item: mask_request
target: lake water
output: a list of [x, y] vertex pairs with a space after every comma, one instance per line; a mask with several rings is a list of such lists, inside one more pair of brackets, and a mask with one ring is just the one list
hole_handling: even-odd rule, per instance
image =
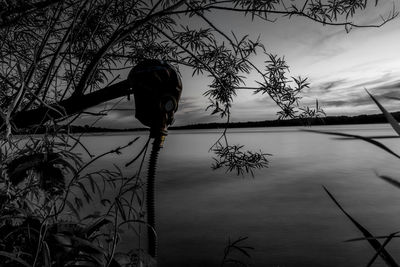
[[[228, 134], [231, 144], [243, 144], [245, 148], [273, 154], [270, 158], [270, 168], [254, 172], [256, 177], [247, 176], [243, 177], [220, 170], [214, 171], [210, 168], [213, 154], [208, 149], [220, 135], [217, 130], [170, 131], [160, 155], [156, 180], [156, 208], [159, 243], [159, 266], [219, 266], [227, 240], [247, 236], [246, 245], [253, 246], [250, 262], [257, 266], [365, 266], [375, 253], [367, 242], [342, 242], [348, 239], [362, 236], [358, 230], [334, 204], [321, 187], [325, 185], [349, 213], [375, 235], [384, 235], [400, 230], [400, 190], [376, 177], [376, 173], [388, 175], [400, 179], [400, 161], [377, 147], [359, 140], [341, 140], [337, 137], [301, 131], [292, 127], [275, 128], [231, 129]], [[145, 133], [123, 133], [125, 134], [83, 137], [83, 142], [96, 154], [126, 143], [137, 135], [141, 136], [139, 143], [143, 144], [146, 140]], [[395, 135], [389, 126], [384, 124], [370, 125], [328, 126], [311, 128], [317, 130], [336, 131], [367, 136]], [[113, 162], [124, 164], [136, 154], [141, 145], [126, 150], [122, 155], [107, 157], [98, 162], [97, 166], [108, 167]], [[400, 152], [400, 139], [379, 139], [394, 151]], [[394, 240], [386, 249], [395, 257], [400, 253], [400, 242]], [[124, 237], [124, 245], [134, 242], [127, 233]], [[384, 266], [383, 262], [378, 259], [374, 266]], [[136, 171], [133, 167], [125, 171], [132, 173]]]

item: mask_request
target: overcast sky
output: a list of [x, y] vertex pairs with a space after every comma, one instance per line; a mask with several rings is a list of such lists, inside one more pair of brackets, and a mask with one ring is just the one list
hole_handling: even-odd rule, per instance
[[[400, 97], [400, 17], [380, 28], [357, 28], [346, 34], [344, 27], [323, 26], [303, 18], [280, 18], [274, 23], [270, 23], [243, 17], [242, 15], [218, 12], [207, 17], [227, 33], [233, 30], [238, 36], [248, 34], [255, 38], [259, 35], [268, 52], [284, 56], [290, 67], [290, 75], [308, 77], [311, 84], [310, 88], [303, 93], [303, 104], [314, 104], [316, 97], [328, 115], [349, 115], [379, 113], [379, 111], [365, 92], [364, 87], [378, 97], [390, 111], [400, 110], [400, 101], [387, 99], [388, 95]], [[199, 76], [191, 77], [191, 70], [181, 68], [184, 89], [179, 109], [176, 115], [175, 125], [181, 125], [210, 122], [221, 121], [218, 116], [210, 116], [210, 112], [204, 110], [208, 105], [208, 100], [203, 96], [209, 82], [205, 77]], [[253, 95], [249, 90], [241, 90], [235, 99], [232, 110], [232, 121], [251, 121], [276, 119], [277, 108], [266, 95]], [[105, 127], [122, 128], [138, 127], [140, 125], [134, 117], [134, 111], [115, 111], [100, 120], [96, 125]], [[356, 18], [360, 24], [379, 23], [379, 15], [385, 15], [391, 10], [394, 2], [398, 10], [400, 6], [400, 0], [389, 1], [382, 1], [378, 9], [371, 9]], [[261, 68], [267, 58], [261, 53], [253, 57], [253, 61]], [[122, 101], [116, 108], [133, 108], [133, 102]], [[259, 78], [252, 74], [247, 77], [248, 82], [247, 86], [255, 86], [254, 81]], [[89, 123], [88, 119], [82, 119], [82, 124]], [[194, 20], [189, 23], [198, 23]]]

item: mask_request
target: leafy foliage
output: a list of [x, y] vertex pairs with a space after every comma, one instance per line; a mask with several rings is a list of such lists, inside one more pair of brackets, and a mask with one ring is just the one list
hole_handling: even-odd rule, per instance
[[[269, 60], [266, 61], [266, 72], [261, 74], [264, 78], [264, 82], [259, 82], [260, 87], [254, 92], [257, 93], [268, 94], [282, 110], [278, 112], [279, 119], [303, 117], [313, 116], [314, 114], [305, 111], [308, 109], [300, 109], [304, 112], [297, 116], [298, 111], [297, 109], [301, 98], [299, 94], [302, 90], [309, 87], [309, 83], [307, 82], [307, 78], [298, 77], [298, 78], [291, 77], [292, 81], [286, 76], [289, 68], [284, 58], [277, 57], [276, 55], [268, 54]], [[295, 83], [294, 87], [291, 86], [291, 82]]]
[[[113, 0], [56, 0], [0, 1], [0, 163], [0, 263], [27, 266], [87, 265], [108, 266], [115, 264], [116, 248], [120, 239], [120, 232], [125, 226], [135, 232], [140, 241], [140, 225], [144, 223], [143, 198], [143, 183], [140, 178], [141, 163], [137, 174], [127, 178], [117, 165], [114, 170], [103, 169], [90, 173], [88, 167], [105, 155], [118, 154], [125, 148], [134, 144], [136, 139], [126, 145], [98, 155], [92, 155], [76, 136], [69, 132], [68, 126], [82, 115], [83, 110], [76, 114], [67, 108], [58, 108], [63, 101], [73, 102], [92, 92], [106, 92], [110, 85], [124, 78], [122, 74], [143, 59], [159, 59], [171, 62], [177, 67], [185, 66], [193, 69], [193, 75], [204, 75], [210, 78], [210, 84], [204, 94], [209, 100], [211, 113], [230, 120], [230, 112], [237, 90], [245, 88], [247, 75], [251, 73], [258, 73], [258, 88], [252, 88], [255, 92], [269, 95], [282, 111], [277, 112], [280, 118], [309, 118], [324, 115], [317, 102], [316, 108], [303, 107], [301, 103], [301, 91], [309, 86], [307, 78], [288, 77], [289, 68], [284, 58], [268, 53], [259, 39], [223, 32], [213, 20], [214, 11], [239, 12], [253, 18], [258, 17], [268, 23], [282, 16], [301, 16], [318, 23], [342, 26], [348, 31], [354, 27], [379, 27], [397, 16], [395, 9], [376, 25], [358, 25], [352, 21], [353, 15], [367, 7], [367, 0], [309, 1], [301, 4], [292, 1], [289, 5], [280, 0], [185, 1], [181, 0], [135, 1]], [[268, 167], [267, 153], [243, 151], [241, 146], [228, 144], [226, 128], [212, 148], [216, 155], [214, 168], [224, 167], [239, 174], [253, 173], [253, 169]], [[40, 124], [32, 127], [28, 132], [35, 133], [40, 128], [46, 128], [46, 133], [41, 136], [32, 134], [19, 139], [11, 135], [19, 131], [16, 121], [20, 114], [33, 114], [41, 108], [46, 108]], [[104, 211], [101, 215], [91, 214], [81, 220], [81, 209], [93, 202], [103, 205]], [[131, 251], [124, 254], [132, 264], [140, 264], [144, 257], [140, 251]], [[252, 58], [260, 52], [266, 57], [265, 68], [254, 65]], [[248, 248], [234, 242], [229, 244], [225, 257], [233, 248], [246, 254]], [[78, 147], [87, 153], [90, 159], [84, 163], [76, 152]], [[113, 188], [116, 194], [108, 198], [104, 193], [107, 187]], [[144, 159], [146, 149], [142, 150], [132, 161]], [[112, 99], [99, 97], [94, 103], [100, 103]], [[201, 22], [196, 26], [192, 25], [193, 18]], [[65, 132], [58, 123], [64, 120]]]
[[61, 168], [65, 169], [70, 168], [72, 172], [77, 170], [57, 154], [52, 153], [50, 154], [37, 153], [29, 155], [23, 155], [14, 159], [8, 163], [8, 167], [7, 171], [10, 182], [14, 187], [27, 179], [30, 171], [34, 172], [32, 176], [39, 180], [38, 187], [51, 195], [60, 194], [65, 189], [64, 176]]
[[[60, 137], [45, 136], [44, 142], [40, 139], [22, 140], [24, 148], [19, 150], [14, 157], [3, 143], [2, 155], [6, 155], [11, 158], [4, 163], [3, 178], [0, 188], [0, 264], [10, 266], [121, 266], [114, 258], [116, 245], [120, 239], [119, 234], [124, 226], [143, 222], [144, 213], [140, 212], [143, 201], [142, 185], [139, 176], [125, 177], [120, 169], [116, 167], [115, 172], [106, 169], [88, 173], [84, 171], [89, 165], [105, 155], [116, 153], [133, 144], [137, 138], [130, 142], [125, 146], [116, 148], [95, 157], [84, 165], [76, 154], [69, 152], [66, 148], [70, 141], [60, 142]], [[99, 198], [104, 207], [104, 211], [97, 211], [81, 219], [81, 209]], [[117, 192], [115, 196], [103, 196], [106, 188], [112, 186]], [[119, 253], [119, 257], [131, 257], [136, 251], [131, 251], [126, 254]]]
[[224, 256], [220, 265], [221, 267], [226, 266], [240, 266], [244, 267], [251, 266], [245, 262], [247, 261], [240, 259], [244, 256], [247, 260], [251, 257], [249, 252], [254, 249], [253, 247], [244, 245], [243, 243], [249, 238], [247, 237], [240, 237], [232, 242], [229, 238], [227, 245], [224, 250]]
[[244, 175], [244, 173], [249, 173], [254, 177], [254, 169], [259, 169], [268, 167], [269, 160], [265, 157], [271, 154], [259, 153], [254, 153], [250, 151], [242, 151], [243, 146], [239, 146], [235, 145], [231, 146], [222, 146], [221, 144], [217, 144], [213, 149], [218, 158], [214, 158], [215, 161], [212, 167], [214, 169], [218, 169], [222, 167], [226, 167], [228, 172], [235, 171], [239, 175]]

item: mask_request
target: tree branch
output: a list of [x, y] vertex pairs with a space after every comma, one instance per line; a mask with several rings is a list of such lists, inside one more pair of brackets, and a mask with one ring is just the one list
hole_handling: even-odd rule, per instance
[[169, 11], [180, 7], [186, 0], [181, 0], [173, 5], [159, 12], [149, 15], [142, 19], [133, 22], [119, 30], [114, 33], [105, 45], [101, 47], [86, 68], [78, 84], [73, 93], [74, 97], [83, 94], [85, 90], [87, 85], [90, 81], [100, 62], [111, 47], [125, 39], [127, 37], [135, 30], [154, 19], [154, 18], [161, 17], [168, 14]]
[[0, 28], [2, 28], [15, 24], [20, 18], [38, 10], [47, 8], [51, 6], [60, 2], [60, 0], [43, 0], [45, 1], [40, 1], [33, 3], [27, 3], [7, 9], [4, 10], [0, 12]]
[[[297, 16], [304, 17], [313, 21], [320, 23], [324, 25], [339, 26], [343, 26], [357, 28], [379, 28], [396, 18], [400, 14], [393, 9], [390, 13], [387, 18], [380, 17], [384, 20], [381, 23], [364, 25], [355, 23], [350, 21], [339, 22], [327, 21], [323, 20], [311, 15], [306, 13], [302, 10], [298, 11], [294, 10], [272, 10], [250, 9], [225, 6], [211, 5], [203, 7], [196, 7], [189, 10], [192, 12], [200, 11], [199, 12], [216, 10], [220, 10], [233, 12], [246, 13], [256, 13], [273, 14], [285, 16]], [[168, 15], [174, 15], [184, 14], [188, 12], [188, 10], [181, 10], [175, 11], [168, 12]]]
[[[69, 98], [58, 103], [50, 105], [47, 107], [45, 106], [31, 110], [19, 112], [15, 114], [12, 121], [15, 127], [20, 128], [24, 128], [38, 124], [40, 124], [51, 119], [59, 120], [57, 119], [64, 119], [76, 113], [104, 102], [128, 95], [133, 93], [133, 90], [130, 86], [127, 80], [123, 81], [94, 92], [79, 96], [72, 96]], [[1, 129], [5, 124], [4, 120], [0, 118]]]

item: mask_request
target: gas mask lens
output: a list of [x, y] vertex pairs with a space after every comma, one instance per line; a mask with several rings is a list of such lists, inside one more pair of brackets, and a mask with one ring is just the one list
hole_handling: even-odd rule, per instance
[[162, 104], [162, 108], [166, 111], [164, 112], [174, 112], [176, 108], [176, 102], [172, 97], [168, 97], [165, 99], [164, 100]]

